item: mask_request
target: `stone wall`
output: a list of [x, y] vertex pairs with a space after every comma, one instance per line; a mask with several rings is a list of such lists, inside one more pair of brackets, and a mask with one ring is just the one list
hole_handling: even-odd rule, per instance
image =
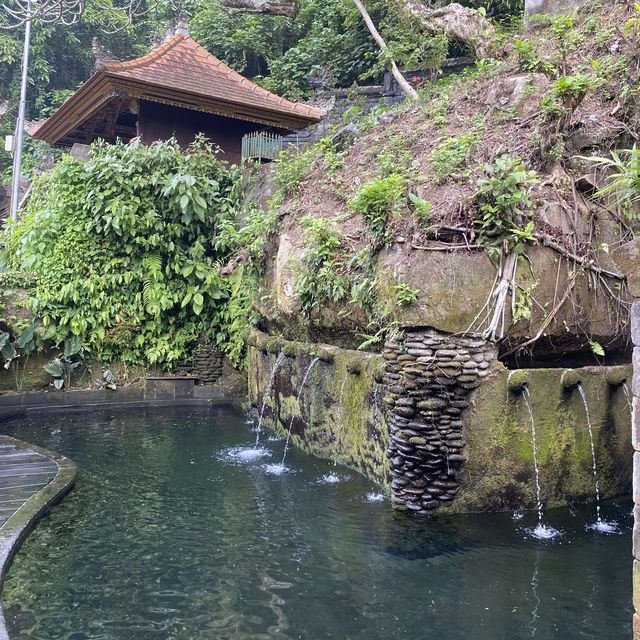
[[478, 511], [490, 505], [493, 510], [533, 509], [535, 505], [534, 469], [531, 416], [528, 411], [527, 400], [531, 406], [535, 424], [542, 502], [547, 507], [559, 507], [573, 502], [586, 503], [595, 501], [595, 492], [589, 434], [585, 409], [576, 383], [580, 382], [587, 400], [591, 420], [600, 489], [603, 496], [610, 497], [628, 494], [631, 484], [630, 405], [631, 366], [597, 367], [583, 367], [575, 369], [547, 368], [508, 370], [494, 362], [490, 374], [473, 394], [470, 408], [464, 418], [467, 460], [460, 474], [460, 494], [455, 507], [461, 511]]
[[[341, 349], [328, 345], [314, 345], [271, 338], [263, 333], [255, 333], [250, 337], [249, 358], [249, 400], [259, 411], [266, 398], [264, 424], [283, 435], [291, 428], [292, 443], [311, 454], [349, 466], [388, 489], [389, 477], [389, 465], [386, 449], [389, 438], [384, 406], [381, 379], [384, 363], [379, 355]], [[285, 354], [275, 372], [271, 391], [267, 396], [266, 391], [279, 353]], [[298, 401], [300, 386], [315, 358], [319, 358], [310, 370], [305, 387]]]
[[[327, 111], [327, 115], [320, 123], [311, 126], [285, 137], [285, 145], [302, 145], [314, 143], [324, 137], [337, 125], [345, 124], [345, 115], [351, 108], [356, 108], [360, 111], [368, 113], [379, 106], [390, 106], [403, 102], [405, 97], [402, 91], [389, 72], [385, 72], [382, 85], [356, 86], [340, 89], [319, 91], [313, 103]], [[462, 57], [445, 60], [439, 73], [428, 71], [403, 72], [406, 79], [412, 84], [432, 82], [434, 78], [440, 78], [459, 73], [465, 68], [474, 64], [476, 59], [470, 57]]]
[[214, 346], [205, 341], [201, 341], [195, 349], [190, 361], [180, 362], [176, 368], [176, 373], [192, 375], [198, 379], [199, 384], [208, 385], [216, 384], [222, 375], [224, 362], [224, 353], [221, 352]]
[[490, 343], [475, 337], [456, 336], [431, 329], [407, 331], [401, 340], [386, 343], [383, 356], [388, 364], [383, 379], [386, 389], [385, 401], [390, 410], [390, 443], [388, 451], [391, 463], [393, 501], [398, 508], [424, 513], [454, 500], [459, 490], [458, 474], [465, 461], [465, 444], [462, 415], [469, 406], [469, 395], [490, 372], [490, 364], [496, 359], [497, 351]]
[[[575, 384], [582, 383], [591, 416], [602, 497], [618, 496], [628, 491], [631, 483], [630, 408], [627, 393], [631, 377], [631, 366], [509, 370], [497, 360], [494, 347], [477, 337], [449, 334], [429, 328], [407, 330], [403, 338], [387, 344], [382, 355], [370, 354], [329, 345], [287, 341], [257, 332], [252, 338], [249, 353], [249, 399], [259, 409], [265, 400], [265, 424], [283, 434], [292, 425], [293, 442], [310, 453], [348, 465], [389, 490], [397, 508], [426, 513], [436, 509], [459, 512], [535, 509], [535, 492], [531, 419], [523, 397], [526, 386], [536, 426], [542, 496], [545, 507], [593, 501], [595, 493], [590, 445], [585, 410]], [[265, 393], [279, 353], [283, 353], [271, 392]], [[300, 399], [296, 398], [303, 378], [316, 357]]]

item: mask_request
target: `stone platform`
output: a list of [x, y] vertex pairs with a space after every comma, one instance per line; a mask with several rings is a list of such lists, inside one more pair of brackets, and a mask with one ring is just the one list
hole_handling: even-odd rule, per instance
[[20, 448], [14, 443], [4, 437], [0, 437], [0, 528], [13, 516], [24, 503], [52, 480], [56, 476], [58, 469], [57, 464], [50, 458], [27, 448]]
[[[67, 493], [75, 483], [76, 467], [72, 461], [63, 456], [23, 442], [7, 436], [0, 435], [0, 589], [13, 557], [24, 539], [47, 510]], [[2, 612], [0, 605], [0, 640], [9, 640]]]

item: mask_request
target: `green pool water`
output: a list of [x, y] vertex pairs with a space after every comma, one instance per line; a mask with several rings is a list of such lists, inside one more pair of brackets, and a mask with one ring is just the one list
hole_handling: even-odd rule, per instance
[[619, 522], [620, 534], [602, 534], [586, 529], [594, 519], [593, 506], [548, 512], [548, 523], [564, 532], [561, 538], [545, 542], [532, 539], [525, 530], [535, 524], [533, 513], [517, 521], [509, 514], [417, 519], [392, 512], [389, 502], [375, 502], [379, 489], [352, 471], [290, 449], [287, 462], [290, 472], [274, 476], [265, 465], [280, 462], [284, 441], [261, 439], [272, 454], [245, 462], [236, 457], [237, 447], [251, 446], [256, 436], [240, 411], [229, 406], [94, 411], [37, 416], [1, 426], [0, 431], [62, 453], [77, 461], [79, 472], [76, 488], [36, 528], [15, 558], [3, 592], [3, 604], [12, 640], [255, 640], [273, 638], [315, 640], [516, 640], [521, 638], [617, 640], [629, 637], [631, 612], [630, 548], [631, 504], [626, 501], [603, 505], [603, 518]]

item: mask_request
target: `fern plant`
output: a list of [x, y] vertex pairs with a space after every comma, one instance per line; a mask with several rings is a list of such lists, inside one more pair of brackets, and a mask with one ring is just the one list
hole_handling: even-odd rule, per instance
[[579, 157], [593, 164], [598, 168], [606, 172], [606, 184], [596, 192], [595, 196], [599, 198], [610, 198], [616, 206], [618, 206], [629, 219], [638, 219], [640, 215], [635, 206], [640, 200], [640, 150], [635, 143], [631, 149], [612, 151], [610, 157]]
[[389, 241], [388, 226], [389, 219], [405, 196], [406, 178], [402, 175], [395, 173], [385, 177], [372, 180], [364, 184], [355, 194], [349, 204], [350, 210], [363, 216], [366, 225], [372, 237], [375, 246], [380, 246]]

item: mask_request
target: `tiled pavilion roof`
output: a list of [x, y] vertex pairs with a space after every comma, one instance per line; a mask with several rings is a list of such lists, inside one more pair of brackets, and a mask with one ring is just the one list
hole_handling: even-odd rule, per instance
[[185, 34], [177, 34], [145, 56], [127, 62], [103, 61], [101, 68], [50, 118], [35, 132], [35, 136], [53, 144], [74, 142], [72, 132], [91, 120], [94, 115], [115, 100], [142, 99], [286, 129], [299, 129], [319, 121], [326, 114], [319, 109], [291, 102], [260, 87], [233, 70]]

